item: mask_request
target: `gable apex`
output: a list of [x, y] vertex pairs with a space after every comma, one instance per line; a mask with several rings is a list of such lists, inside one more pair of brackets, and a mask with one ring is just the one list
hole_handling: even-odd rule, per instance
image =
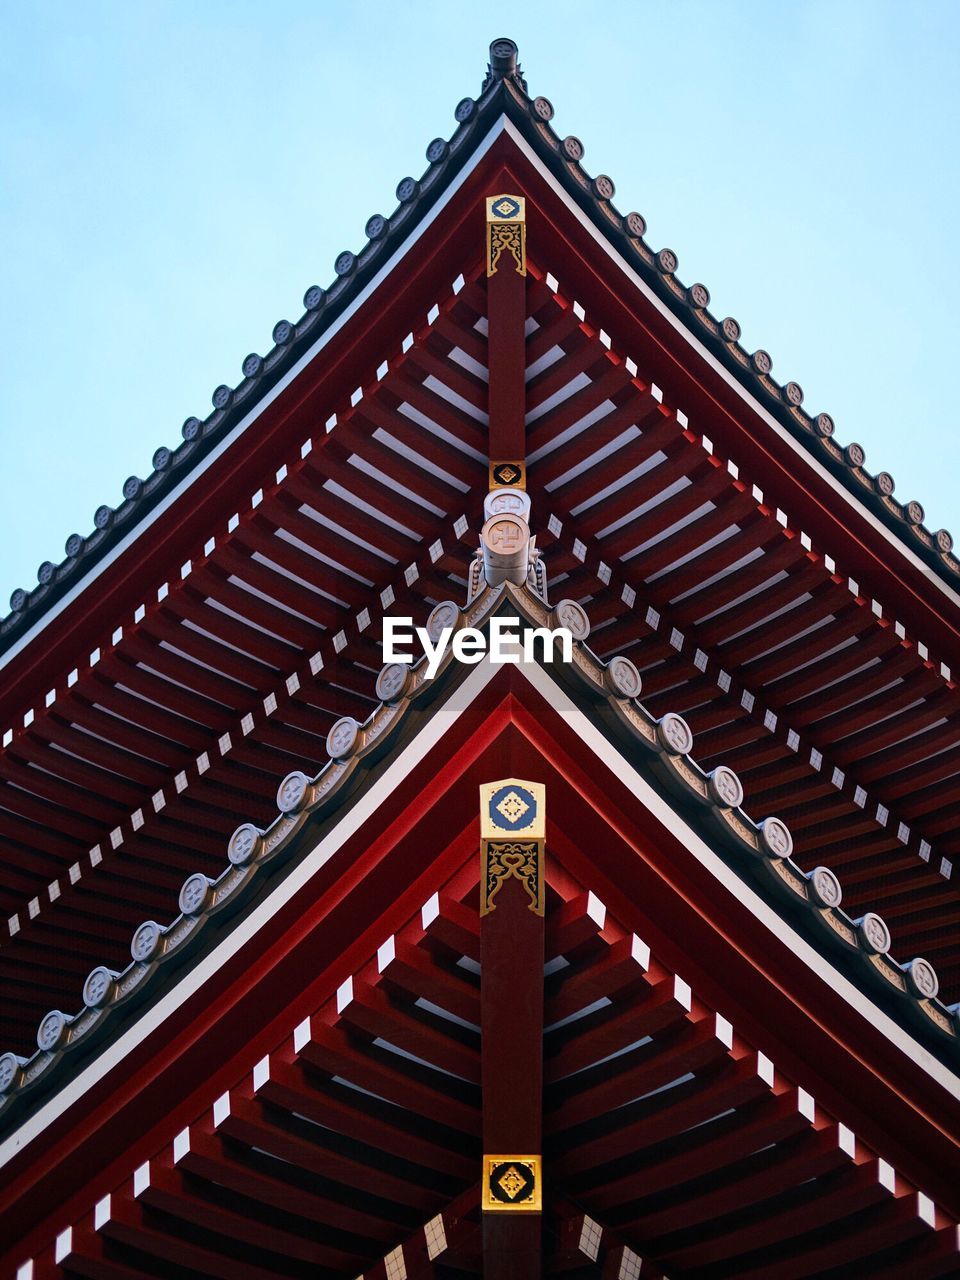
[[0, 619], [0, 661], [8, 661], [56, 609], [84, 589], [102, 564], [118, 553], [228, 441], [265, 399], [295, 373], [306, 355], [316, 351], [318, 340], [344, 322], [361, 297], [406, 248], [459, 181], [476, 164], [505, 125], [559, 184], [567, 201], [578, 210], [691, 337], [825, 475], [928, 574], [932, 567], [936, 579], [960, 605], [960, 566], [949, 530], [927, 530], [922, 504], [894, 498], [895, 482], [887, 471], [869, 472], [862, 444], [838, 445], [831, 414], [806, 410], [802, 385], [793, 379], [780, 383], [773, 375], [773, 358], [763, 349], [748, 351], [737, 319], [712, 314], [709, 289], [701, 282], [683, 283], [677, 253], [670, 247], [653, 248], [646, 242], [646, 221], [638, 211], [623, 213], [616, 207], [614, 179], [604, 174], [592, 175], [584, 165], [585, 146], [575, 135], [560, 137], [553, 128], [554, 107], [548, 97], [530, 95], [515, 41], [502, 36], [493, 41], [479, 96], [462, 98], [455, 108], [456, 129], [448, 139], [438, 135], [426, 147], [427, 168], [419, 178], [404, 176], [396, 186], [397, 206], [389, 216], [375, 213], [365, 223], [366, 242], [357, 250], [345, 249], [336, 257], [328, 286], [310, 285], [303, 295], [304, 312], [296, 322], [283, 318], [272, 327], [274, 346], [265, 356], [252, 351], [241, 362], [241, 378], [235, 385], [221, 384], [213, 390], [211, 414], [186, 418], [179, 446], [161, 446], [153, 454], [153, 471], [146, 477], [131, 476], [124, 484], [121, 503], [98, 506], [90, 533], [70, 535], [62, 561], [44, 560], [38, 568], [38, 585], [13, 590], [9, 613]]

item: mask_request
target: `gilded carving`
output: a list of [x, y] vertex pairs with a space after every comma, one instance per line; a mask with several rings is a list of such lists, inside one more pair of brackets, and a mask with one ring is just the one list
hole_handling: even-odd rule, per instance
[[926, 999], [921, 1001], [920, 1006], [924, 1011], [944, 1032], [956, 1036], [949, 1019], [938, 1009]]
[[837, 916], [832, 911], [828, 910], [822, 913], [822, 917], [850, 946], [856, 946], [857, 941], [855, 931], [845, 924], [841, 917]]
[[883, 955], [878, 954], [869, 958], [877, 970], [894, 986], [903, 991], [907, 990], [906, 980], [901, 972], [886, 961]]
[[485, 1155], [483, 1159], [482, 1208], [484, 1212], [538, 1212], [542, 1209], [541, 1162], [539, 1155]]
[[496, 909], [495, 898], [506, 880], [513, 877], [519, 880], [530, 898], [529, 909], [540, 915], [544, 915], [544, 888], [542, 872], [542, 846], [539, 841], [486, 841], [483, 846], [482, 891], [481, 915], [485, 915]]
[[480, 915], [486, 915], [496, 909], [495, 898], [507, 880], [514, 878], [520, 882], [529, 899], [529, 909], [539, 915], [544, 915], [545, 891], [543, 860], [545, 828], [545, 790], [542, 784], [526, 783], [515, 778], [481, 785], [481, 894]]
[[517, 272], [522, 275], [526, 275], [524, 226], [516, 224], [501, 224], [493, 223], [490, 227], [488, 274], [492, 275], [497, 271], [500, 258], [504, 252], [508, 252], [515, 262]]
[[525, 201], [523, 197], [502, 194], [488, 198], [486, 204], [487, 232], [487, 275], [491, 276], [498, 270], [500, 261], [505, 253], [513, 263], [515, 271], [521, 275], [526, 275]]

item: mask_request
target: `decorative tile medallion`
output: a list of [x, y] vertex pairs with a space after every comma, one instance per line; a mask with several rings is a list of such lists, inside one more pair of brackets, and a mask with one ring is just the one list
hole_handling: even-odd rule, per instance
[[497, 461], [491, 460], [489, 467], [489, 488], [517, 488], [525, 491], [526, 485], [526, 470], [524, 461], [503, 460]]
[[512, 779], [506, 779], [499, 782], [484, 784], [481, 788], [481, 837], [488, 839], [522, 835], [541, 839], [545, 837], [544, 811], [545, 798], [543, 785]]
[[539, 1212], [542, 1207], [542, 1199], [540, 1157], [536, 1155], [484, 1155], [483, 1195], [483, 1211], [508, 1212]]
[[481, 916], [496, 909], [495, 899], [508, 880], [517, 879], [529, 898], [529, 909], [542, 917], [545, 909], [544, 849], [545, 833], [545, 790], [544, 785], [507, 778], [498, 782], [483, 784], [480, 789], [481, 809]]

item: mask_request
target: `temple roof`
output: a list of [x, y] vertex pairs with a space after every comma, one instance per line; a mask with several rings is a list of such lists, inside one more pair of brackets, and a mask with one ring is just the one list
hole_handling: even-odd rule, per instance
[[325, 288], [312, 284], [303, 295], [304, 313], [296, 323], [283, 319], [273, 327], [274, 348], [264, 356], [252, 352], [242, 361], [242, 380], [232, 387], [222, 383], [212, 394], [213, 412], [202, 419], [191, 415], [182, 426], [183, 443], [172, 449], [162, 445], [153, 455], [153, 472], [143, 479], [132, 475], [124, 484], [122, 503], [97, 507], [92, 533], [70, 535], [62, 562], [45, 561], [38, 567], [38, 586], [12, 592], [10, 612], [0, 621], [0, 654], [11, 649], [68, 593], [79, 589], [102, 562], [134, 535], [204, 462], [221, 449], [256, 406], [298, 368], [319, 337], [330, 330], [359, 299], [482, 150], [497, 122], [505, 118], [544, 164], [577, 207], [653, 293], [709, 353], [835, 480], [947, 584], [960, 584], [960, 561], [952, 553], [953, 539], [947, 530], [928, 531], [920, 502], [896, 500], [892, 475], [866, 470], [864, 446], [854, 442], [841, 447], [834, 439], [834, 422], [828, 413], [808, 414], [799, 382], [778, 382], [772, 373], [772, 357], [763, 349], [749, 352], [741, 341], [741, 327], [733, 317], [716, 317], [710, 310], [710, 291], [701, 283], [684, 285], [678, 275], [678, 256], [671, 248], [652, 249], [645, 240], [646, 220], [636, 212], [623, 214], [614, 206], [614, 181], [606, 175], [591, 176], [583, 165], [584, 144], [573, 135], [561, 139], [552, 128], [553, 106], [545, 96], [530, 97], [513, 42], [502, 38], [491, 45], [491, 61], [478, 98], [464, 97], [455, 108], [457, 127], [449, 139], [435, 138], [427, 147], [428, 166], [419, 179], [405, 176], [396, 187], [397, 206], [389, 216], [374, 213], [365, 224], [366, 242], [358, 252], [344, 250], [335, 260], [333, 281]]
[[750, 813], [780, 815], [792, 830], [804, 873], [825, 865], [839, 873], [852, 916], [878, 911], [891, 927], [895, 955], [929, 960], [948, 1004], [960, 993], [959, 902], [951, 873], [959, 855], [960, 757], [956, 739], [960, 702], [948, 669], [925, 651], [926, 630], [901, 609], [900, 581], [886, 568], [872, 595], [832, 563], [852, 556], [833, 525], [806, 534], [791, 471], [759, 488], [731, 416], [702, 407], [688, 370], [643, 340], [550, 229], [568, 206], [547, 204], [504, 122], [484, 164], [436, 218], [410, 273], [396, 284], [389, 330], [374, 330], [366, 312], [344, 318], [335, 352], [309, 357], [297, 380], [276, 386], [259, 426], [220, 455], [231, 469], [223, 493], [190, 485], [163, 532], [181, 544], [139, 543], [127, 558], [128, 589], [93, 601], [86, 637], [74, 623], [82, 601], [22, 654], [22, 664], [53, 642], [60, 646], [22, 682], [9, 680], [0, 775], [0, 835], [6, 852], [0, 980], [6, 1029], [0, 1046], [27, 1055], [48, 1010], [71, 1010], [93, 964], [124, 968], [132, 932], [146, 919], [167, 920], [185, 875], [219, 876], [226, 842], [240, 815], [268, 824], [279, 778], [293, 768], [313, 776], [326, 759], [326, 732], [342, 714], [363, 722], [374, 705], [380, 611], [422, 616], [440, 600], [461, 595], [487, 484], [490, 300], [476, 220], [481, 194], [513, 168], [545, 204], [529, 248], [525, 298], [528, 477], [538, 543], [547, 553], [551, 586], [590, 609], [596, 651], [605, 662], [626, 654], [643, 674], [645, 704], [655, 718], [677, 711], [691, 724], [703, 768], [734, 767], [743, 784]]
[[[308, 289], [301, 321], [277, 325], [273, 352], [245, 360], [243, 382], [214, 393], [215, 411], [140, 480], [6, 623], [8, 681], [0, 772], [3, 937], [0, 941], [0, 1215], [16, 1225], [19, 1274], [164, 1275], [169, 1262], [205, 1275], [440, 1276], [477, 1273], [479, 1149], [488, 1107], [480, 1049], [513, 1041], [490, 1031], [489, 1009], [512, 1006], [517, 968], [546, 1001], [532, 1026], [549, 1175], [543, 1220], [549, 1267], [576, 1275], [833, 1276], [845, 1262], [873, 1259], [877, 1276], [917, 1263], [943, 1275], [960, 1248], [954, 1163], [960, 1132], [960, 899], [951, 875], [960, 850], [960, 691], [925, 639], [960, 664], [957, 563], [851, 447], [837, 448], [829, 419], [805, 414], [798, 385], [775, 383], [766, 354], [747, 355], [734, 322], [713, 317], [705, 288], [679, 284], [675, 254], [645, 244], [643, 218], [614, 209], [612, 181], [585, 173], [580, 142], [554, 134], [549, 102], [529, 96], [512, 41], [496, 41], [480, 96], [459, 103], [454, 137], [430, 144], [426, 174], [401, 182], [393, 215], [369, 219], [364, 250], [340, 255], [330, 290]], [[491, 915], [477, 855], [476, 788], [509, 771], [549, 798], [538, 953], [518, 967], [516, 915]], [[510, 665], [394, 663], [378, 637], [384, 618], [410, 615], [434, 638], [516, 615], [523, 629], [569, 628], [571, 660]], [[515, 272], [485, 262], [479, 212], [505, 191], [524, 193], [529, 221]], [[518, 569], [505, 583], [487, 558], [494, 509], [524, 534]], [[526, 491], [490, 487], [508, 457]]]

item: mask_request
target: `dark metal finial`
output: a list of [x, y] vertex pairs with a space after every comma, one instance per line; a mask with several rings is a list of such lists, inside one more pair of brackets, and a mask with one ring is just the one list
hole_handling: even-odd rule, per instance
[[501, 78], [516, 73], [518, 64], [518, 47], [515, 42], [508, 38], [499, 38], [490, 44], [490, 69]]
[[482, 90], [484, 93], [492, 84], [505, 80], [512, 80], [526, 92], [526, 86], [518, 60], [518, 45], [510, 38], [498, 38], [490, 44], [488, 67]]

